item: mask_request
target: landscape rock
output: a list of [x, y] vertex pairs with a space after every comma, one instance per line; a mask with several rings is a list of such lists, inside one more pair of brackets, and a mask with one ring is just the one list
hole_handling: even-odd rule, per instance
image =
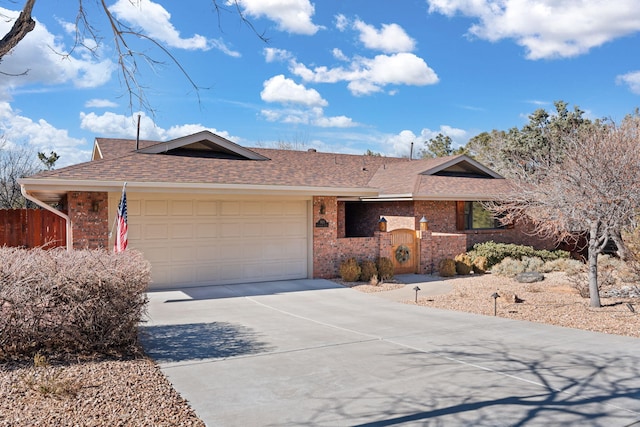
[[539, 282], [544, 280], [544, 276], [542, 273], [536, 272], [524, 272], [519, 274], [518, 274], [515, 279], [517, 282], [522, 283], [532, 283]]

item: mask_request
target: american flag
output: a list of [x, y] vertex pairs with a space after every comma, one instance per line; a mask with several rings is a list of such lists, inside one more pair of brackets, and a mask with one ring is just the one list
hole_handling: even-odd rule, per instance
[[128, 239], [127, 234], [128, 234], [127, 211], [127, 204], [125, 187], [123, 187], [122, 197], [118, 207], [117, 217], [116, 220], [117, 224], [115, 240], [114, 245], [114, 252], [116, 253], [123, 252], [127, 247]]

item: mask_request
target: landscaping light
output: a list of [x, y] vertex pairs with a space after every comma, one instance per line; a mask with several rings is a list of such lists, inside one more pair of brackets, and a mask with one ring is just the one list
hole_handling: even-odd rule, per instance
[[496, 292], [494, 292], [491, 296], [494, 300], [494, 316], [498, 315], [497, 314], [497, 298], [501, 296]]
[[387, 230], [387, 220], [383, 217], [382, 216], [378, 222], [379, 231], [384, 232], [388, 231]]
[[418, 291], [422, 290], [417, 286], [416, 285], [413, 289], [415, 292], [416, 293], [415, 300], [416, 304], [418, 301]]
[[428, 231], [428, 221], [424, 215], [420, 220], [419, 222], [420, 226], [420, 231]]

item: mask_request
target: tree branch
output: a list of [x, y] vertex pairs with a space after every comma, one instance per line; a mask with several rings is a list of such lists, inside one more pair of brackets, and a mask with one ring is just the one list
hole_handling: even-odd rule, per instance
[[27, 0], [22, 11], [13, 25], [11, 29], [0, 41], [0, 58], [4, 57], [9, 52], [30, 32], [34, 29], [36, 24], [34, 20], [32, 19], [31, 14], [36, 0]]

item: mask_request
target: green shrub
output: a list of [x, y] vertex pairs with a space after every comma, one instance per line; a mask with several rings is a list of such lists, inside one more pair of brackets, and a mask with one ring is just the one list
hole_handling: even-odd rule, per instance
[[473, 259], [472, 263], [473, 271], [476, 274], [482, 274], [486, 273], [488, 269], [487, 265], [488, 265], [486, 257], [482, 256], [478, 256]]
[[376, 259], [376, 265], [380, 281], [381, 280], [391, 280], [394, 276], [394, 268], [393, 263], [390, 258], [384, 257], [380, 257]]
[[471, 259], [467, 254], [460, 254], [455, 257], [454, 262], [455, 260], [456, 273], [460, 275], [469, 275], [472, 271], [473, 267]]
[[357, 282], [361, 274], [361, 269], [356, 259], [354, 258], [349, 258], [341, 263], [339, 269], [339, 273], [342, 280], [346, 282]]
[[363, 260], [360, 264], [361, 272], [359, 280], [369, 282], [373, 277], [378, 275], [376, 264], [372, 261], [368, 260]]
[[0, 360], [33, 358], [37, 354], [47, 357], [63, 357], [109, 355], [130, 355], [139, 353], [138, 326], [145, 311], [147, 302], [146, 291], [150, 281], [150, 266], [140, 253], [130, 250], [125, 253], [115, 254], [102, 250], [81, 250], [69, 252], [62, 249], [46, 250], [38, 249], [30, 250], [2, 247], [0, 251]]
[[542, 250], [536, 250], [530, 246], [512, 244], [498, 243], [491, 241], [483, 243], [480, 243], [473, 246], [472, 250], [468, 253], [472, 260], [481, 256], [485, 257], [487, 261], [487, 268], [489, 269], [508, 257], [513, 259], [520, 260], [524, 257], [532, 258], [536, 257], [540, 258], [544, 261], [549, 261], [561, 258], [569, 258], [570, 252], [558, 250], [554, 251]]
[[451, 277], [455, 276], [456, 272], [456, 264], [455, 260], [451, 259], [444, 259], [439, 262], [438, 271], [440, 276], [445, 277]]

